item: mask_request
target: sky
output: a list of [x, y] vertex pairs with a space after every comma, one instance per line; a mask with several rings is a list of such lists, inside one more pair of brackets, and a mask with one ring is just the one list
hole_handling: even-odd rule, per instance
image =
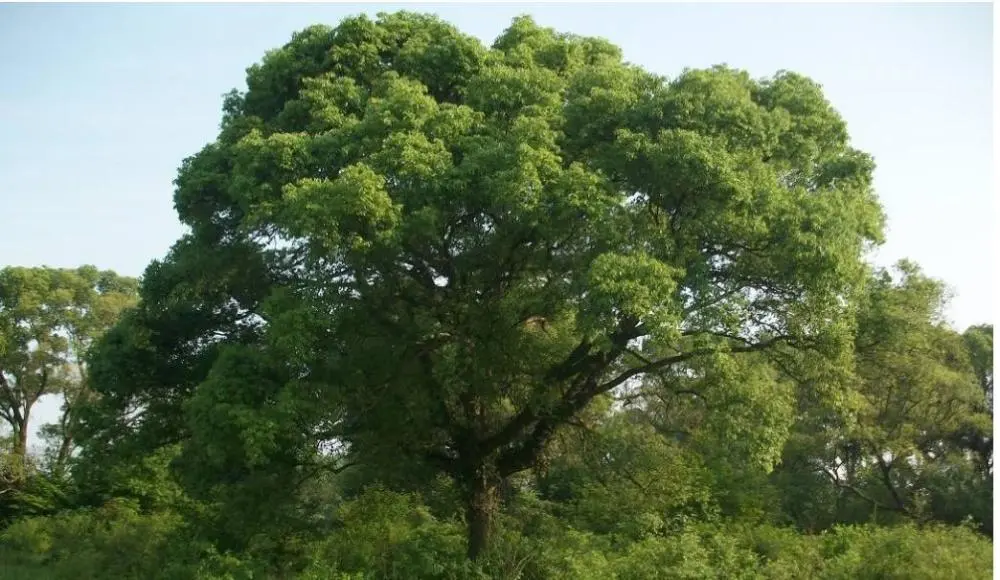
[[[684, 70], [724, 63], [762, 78], [789, 69], [814, 78], [847, 122], [853, 146], [873, 154], [876, 162], [875, 186], [888, 217], [887, 242], [871, 258], [877, 265], [890, 265], [903, 257], [917, 261], [929, 275], [945, 280], [955, 294], [945, 315], [957, 329], [992, 320], [994, 188], [992, 166], [992, 5], [987, 4], [486, 4], [112, 5], [0, 4], [0, 220], [0, 265], [74, 267], [88, 263], [138, 277], [150, 261], [163, 256], [183, 231], [172, 206], [173, 181], [180, 163], [215, 138], [221, 116], [222, 95], [233, 88], [245, 89], [245, 69], [304, 27], [318, 23], [334, 25], [345, 16], [401, 9], [435, 13], [488, 44], [520, 13], [561, 31], [607, 38], [621, 47], [627, 60], [670, 78]], [[36, 427], [55, 418], [58, 402], [50, 398], [36, 410]]]

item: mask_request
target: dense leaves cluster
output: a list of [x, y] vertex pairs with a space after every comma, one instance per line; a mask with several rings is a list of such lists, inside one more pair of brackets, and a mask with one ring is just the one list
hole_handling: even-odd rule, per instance
[[[142, 276], [138, 300], [97, 343], [86, 366], [86, 403], [73, 411], [73, 436], [82, 444], [59, 500], [85, 509], [20, 520], [4, 531], [0, 547], [26, 574], [169, 578], [915, 578], [986, 577], [991, 531], [992, 326], [957, 333], [940, 320], [945, 288], [908, 262], [890, 271], [871, 271], [865, 251], [882, 239], [883, 214], [872, 190], [873, 160], [850, 146], [845, 124], [812, 80], [788, 71], [760, 81], [728, 67], [687, 71], [669, 80], [625, 62], [618, 48], [603, 40], [556, 33], [520, 17], [489, 47], [433, 17], [399, 12], [306, 29], [247, 70], [247, 91], [228, 94], [218, 138], [182, 164], [174, 204], [189, 232]], [[27, 361], [59, 355], [59, 347], [38, 340], [18, 348]], [[22, 327], [8, 315], [2, 345]]]

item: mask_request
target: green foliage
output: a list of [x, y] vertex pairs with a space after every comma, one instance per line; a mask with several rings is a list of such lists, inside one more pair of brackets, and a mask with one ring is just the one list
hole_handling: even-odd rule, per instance
[[464, 530], [460, 522], [437, 519], [416, 496], [373, 487], [337, 508], [335, 528], [325, 537], [304, 543], [297, 564], [269, 561], [263, 552], [221, 555], [197, 537], [176, 513], [141, 514], [126, 502], [113, 502], [101, 508], [26, 519], [8, 527], [0, 537], [0, 554], [5, 560], [5, 578], [93, 578], [214, 580], [263, 577], [276, 578], [359, 580], [399, 578], [469, 580], [495, 579], [650, 580], [663, 578], [785, 580], [807, 578], [821, 580], [900, 578], [925, 580], [990, 577], [992, 543], [964, 527], [838, 527], [821, 535], [803, 535], [791, 528], [693, 523], [674, 530], [623, 542], [608, 536], [567, 527], [538, 504], [521, 506], [519, 515], [532, 521], [504, 520], [491, 549], [474, 565], [466, 560]]
[[[0, 428], [10, 428], [11, 437], [0, 444], [0, 522], [8, 522], [19, 516], [46, 514], [67, 506], [70, 485], [66, 470], [76, 446], [79, 423], [79, 410], [92, 396], [85, 358], [94, 342], [117, 321], [119, 314], [135, 302], [136, 280], [88, 266], [74, 269], [6, 267], [0, 272]], [[60, 395], [63, 402], [59, 422], [43, 426], [41, 432], [48, 445], [41, 458], [29, 455], [28, 434], [32, 426], [32, 411], [36, 403], [45, 395]]]
[[303, 578], [329, 578], [331, 573], [336, 572], [347, 578], [381, 579], [428, 578], [472, 578], [464, 554], [464, 535], [462, 527], [454, 522], [440, 522], [413, 496], [395, 493], [372, 487], [356, 499], [341, 506], [337, 516], [337, 531], [316, 547], [313, 561], [303, 574]]
[[711, 476], [698, 456], [675, 441], [665, 438], [648, 424], [638, 422], [624, 415], [618, 415], [599, 426], [597, 431], [578, 433], [578, 439], [569, 441], [568, 449], [556, 458], [538, 483], [545, 498], [558, 502], [553, 508], [569, 524], [579, 529], [636, 539], [675, 527], [687, 520], [710, 518], [715, 508], [711, 492]]
[[95, 510], [82, 510], [53, 516], [24, 519], [8, 527], [0, 537], [0, 552], [5, 562], [27, 578], [50, 578], [54, 580], [76, 578], [97, 580], [107, 578], [135, 579], [146, 578], [176, 579], [187, 578], [233, 578], [225, 573], [227, 559], [214, 556], [210, 546], [200, 544], [185, 535], [185, 527], [180, 517], [173, 514], [141, 515], [129, 503], [115, 501]]
[[821, 542], [820, 552], [825, 561], [820, 578], [831, 580], [897, 578], [924, 580], [955, 578], [983, 579], [992, 577], [992, 546], [972, 531], [964, 528], [929, 528], [921, 529], [911, 526], [896, 528], [840, 528]]
[[23, 455], [27, 452], [26, 440], [32, 406], [44, 395], [58, 393], [64, 397], [64, 415], [52, 434], [63, 439], [56, 461], [63, 464], [68, 457], [72, 440], [72, 409], [88, 396], [87, 374], [84, 358], [93, 342], [117, 321], [119, 313], [134, 303], [137, 287], [134, 279], [122, 277], [110, 271], [102, 272], [91, 265], [73, 269], [7, 267], [0, 271], [0, 416], [15, 435], [15, 453]]
[[[818, 481], [808, 471], [827, 479], [842, 496], [824, 517], [827, 526], [835, 521], [862, 522], [875, 518], [885, 522], [932, 519], [957, 524], [971, 518], [990, 530], [992, 476], [986, 467], [985, 436], [991, 429], [991, 418], [987, 411], [984, 373], [975, 371], [989, 356], [986, 340], [968, 339], [943, 324], [940, 319], [945, 297], [944, 285], [921, 274], [916, 265], [903, 261], [895, 271], [876, 272], [858, 308], [852, 380], [845, 385], [849, 403], [837, 406], [806, 400], [806, 420], [800, 421], [793, 445], [786, 447], [784, 473], [778, 476], [791, 491], [795, 487], [817, 490]], [[815, 505], [799, 504], [788, 512], [816, 516]], [[803, 490], [802, 501], [811, 502], [810, 493]], [[976, 329], [965, 335], [976, 337]]]

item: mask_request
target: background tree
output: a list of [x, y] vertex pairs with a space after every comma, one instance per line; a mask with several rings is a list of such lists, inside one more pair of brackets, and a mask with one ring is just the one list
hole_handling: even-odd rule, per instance
[[[980, 403], [978, 411], [988, 415], [992, 423], [993, 409], [993, 325], [976, 325], [967, 329], [963, 334], [972, 367], [984, 396]], [[993, 439], [991, 431], [981, 423], [977, 425], [972, 422], [963, 428], [960, 435], [961, 445], [976, 453], [978, 470], [985, 476], [992, 476]]]
[[116, 322], [120, 312], [134, 302], [137, 291], [136, 280], [119, 276], [110, 270], [102, 272], [90, 265], [75, 269], [31, 268], [8, 267], [0, 271], [0, 413], [15, 435], [14, 454], [26, 455], [31, 410], [42, 395], [58, 393], [64, 397], [63, 411], [56, 429], [59, 438], [56, 462], [63, 465], [71, 450], [73, 409], [88, 395], [85, 355], [95, 340]]
[[[108, 271], [102, 272], [91, 265], [75, 269], [9, 267], [0, 271], [0, 415], [11, 429], [11, 436], [0, 451], [0, 520], [8, 522], [17, 517], [50, 513], [71, 504], [65, 468], [73, 450], [76, 410], [90, 395], [85, 355], [93, 342], [116, 321], [119, 313], [135, 301], [136, 281]], [[30, 456], [28, 448], [28, 435], [32, 427], [31, 413], [38, 400], [44, 395], [60, 395], [64, 401], [58, 424], [43, 426], [42, 431], [49, 444], [41, 457]]]
[[881, 238], [882, 214], [871, 190], [872, 160], [849, 146], [846, 127], [813, 81], [789, 72], [760, 82], [727, 67], [687, 72], [671, 82], [622, 61], [620, 50], [603, 40], [564, 35], [519, 18], [488, 48], [433, 17], [399, 13], [307, 29], [247, 71], [248, 92], [228, 96], [220, 137], [184, 163], [177, 180], [176, 207], [191, 231], [166, 260], [151, 267], [142, 291], [143, 310], [107, 342], [101, 390], [123, 415], [130, 404], [169, 439], [185, 439], [184, 466], [199, 481], [221, 477], [257, 498], [268, 485], [285, 485], [318, 463], [317, 445], [336, 440], [354, 455], [389, 460], [400, 453], [449, 474], [464, 494], [472, 559], [487, 547], [503, 480], [536, 464], [555, 434], [596, 399], [652, 372], [710, 378], [740, 367], [738, 355], [784, 345], [834, 351], [848, 347], [849, 328], [837, 322], [864, 279], [863, 251]]
[[[992, 357], [992, 346], [976, 327], [963, 336], [945, 324], [941, 316], [946, 297], [944, 284], [924, 276], [913, 263], [902, 262], [893, 270], [876, 271], [859, 306], [854, 352], [854, 379], [841, 393], [843, 404], [836, 408], [813, 401], [804, 410], [786, 454], [785, 485], [803, 489], [803, 501], [816, 501], [818, 481], [802, 472], [812, 472], [836, 486], [839, 496], [827, 522], [858, 522], [872, 519], [938, 518], [955, 524], [970, 516], [989, 530], [992, 519], [984, 504], [989, 495], [990, 476], [983, 477], [982, 456], [971, 457], [967, 452], [991, 427], [991, 417], [987, 410], [982, 363]], [[790, 511], [804, 515], [826, 511], [814, 505], [800, 504]], [[787, 499], [795, 503], [797, 496], [791, 489]]]
[[36, 402], [45, 394], [57, 391], [65, 374], [65, 365], [69, 347], [67, 338], [60, 334], [64, 322], [59, 315], [68, 302], [66, 293], [59, 293], [50, 269], [6, 268], [0, 274], [0, 307], [2, 330], [2, 349], [3, 360], [0, 372], [2, 405], [0, 414], [14, 434], [13, 454], [22, 457], [26, 457], [31, 412]]

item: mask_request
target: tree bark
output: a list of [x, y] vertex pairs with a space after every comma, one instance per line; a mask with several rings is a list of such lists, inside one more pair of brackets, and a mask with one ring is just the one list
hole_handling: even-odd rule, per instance
[[13, 450], [13, 453], [23, 458], [27, 457], [27, 456], [29, 421], [29, 409], [26, 408], [15, 430], [16, 437], [15, 446]]
[[468, 530], [468, 546], [467, 555], [469, 559], [473, 561], [477, 560], [488, 547], [491, 539], [495, 518], [500, 506], [499, 483], [498, 479], [490, 475], [483, 469], [477, 469], [475, 475], [467, 482], [466, 515]]
[[74, 440], [71, 430], [71, 425], [73, 421], [73, 411], [76, 401], [64, 393], [65, 401], [61, 416], [59, 421], [60, 433], [60, 445], [55, 460], [54, 467], [58, 472], [63, 473], [72, 452]]
[[73, 439], [68, 433], [64, 433], [62, 437], [62, 441], [55, 460], [55, 466], [61, 473], [65, 468], [69, 458], [72, 448]]
[[909, 513], [906, 503], [894, 485], [890, 474], [892, 467], [892, 462], [886, 463], [882, 458], [877, 456], [876, 459], [881, 471], [883, 483], [890, 494], [898, 511], [905, 513]]

